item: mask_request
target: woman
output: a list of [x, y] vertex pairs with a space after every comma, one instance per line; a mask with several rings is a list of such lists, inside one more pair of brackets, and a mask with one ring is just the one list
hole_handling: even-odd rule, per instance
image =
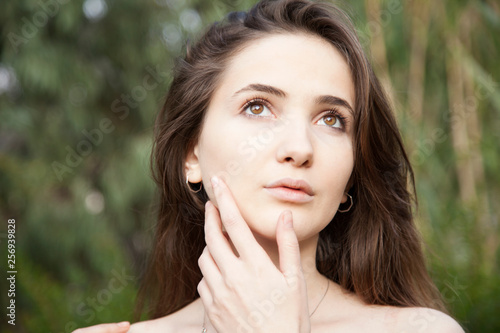
[[153, 173], [161, 193], [157, 235], [149, 270], [141, 292], [139, 307], [149, 306], [152, 320], [131, 325], [127, 323], [98, 325], [77, 332], [272, 332], [463, 332], [459, 325], [447, 315], [439, 294], [427, 273], [418, 234], [413, 223], [408, 183], [413, 184], [413, 174], [387, 99], [364, 53], [348, 17], [334, 6], [302, 0], [262, 0], [247, 13], [231, 13], [225, 22], [214, 24], [177, 64], [165, 104], [157, 119], [153, 157]]

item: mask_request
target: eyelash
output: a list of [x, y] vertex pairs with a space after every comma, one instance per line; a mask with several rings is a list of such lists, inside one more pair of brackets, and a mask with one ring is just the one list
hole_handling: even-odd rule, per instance
[[[334, 108], [329, 110], [328, 110], [323, 114], [321, 118], [328, 116], [333, 116], [337, 118], [340, 122], [342, 127], [340, 130], [345, 131], [347, 125], [349, 120], [339, 112], [338, 108]], [[242, 107], [242, 112], [244, 112], [247, 108], [257, 104], [262, 104], [271, 110], [271, 105], [270, 101], [265, 98], [259, 97], [248, 99]], [[262, 117], [257, 115], [246, 114], [247, 116], [252, 117]]]
[[[245, 103], [242, 107], [242, 112], [243, 112], [249, 107], [254, 106], [252, 105], [262, 104], [268, 108], [269, 109], [271, 109], [271, 105], [270, 101], [264, 98], [258, 97], [247, 100]], [[247, 116], [254, 117], [259, 117], [261, 116], [255, 115], [247, 114]]]
[[323, 116], [322, 114], [322, 118], [328, 116], [333, 116], [337, 118], [340, 122], [343, 130], [345, 130], [346, 126], [348, 122], [348, 118], [342, 115], [337, 108], [333, 108], [333, 109], [326, 111], [326, 112]]

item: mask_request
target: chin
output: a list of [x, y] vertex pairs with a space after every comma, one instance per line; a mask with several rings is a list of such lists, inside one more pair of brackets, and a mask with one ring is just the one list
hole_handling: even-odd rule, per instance
[[277, 219], [272, 221], [268, 219], [259, 219], [259, 223], [248, 223], [250, 229], [255, 236], [259, 238], [267, 239], [272, 240], [276, 240], [276, 233]]
[[[252, 213], [247, 219], [244, 215], [244, 218], [256, 238], [260, 238], [264, 240], [271, 240], [276, 241], [276, 229], [279, 217], [283, 209], [270, 212], [261, 212], [256, 216]], [[299, 241], [309, 238], [319, 233], [327, 224], [320, 226], [318, 225], [319, 228], [313, 228], [310, 219], [306, 219], [302, 214], [291, 209], [293, 217], [293, 223], [295, 232]]]

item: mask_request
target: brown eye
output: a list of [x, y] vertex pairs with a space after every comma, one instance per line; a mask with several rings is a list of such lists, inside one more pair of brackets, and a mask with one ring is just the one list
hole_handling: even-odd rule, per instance
[[257, 114], [255, 115], [261, 114], [264, 110], [264, 106], [261, 104], [254, 104], [250, 106], [250, 112], [253, 114]]
[[345, 118], [335, 110], [330, 110], [332, 111], [329, 111], [320, 118], [318, 122], [319, 125], [323, 125], [331, 128], [343, 130], [345, 127]]
[[262, 117], [272, 117], [273, 115], [269, 108], [270, 103], [264, 100], [255, 98], [257, 99], [255, 99], [251, 100], [246, 103], [243, 108], [245, 114], [261, 118]]
[[337, 117], [333, 116], [326, 116], [322, 119], [324, 119], [324, 123], [329, 126], [334, 126], [338, 122]]

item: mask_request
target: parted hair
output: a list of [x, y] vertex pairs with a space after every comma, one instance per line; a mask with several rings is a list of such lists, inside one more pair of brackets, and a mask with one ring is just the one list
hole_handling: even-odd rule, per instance
[[446, 311], [439, 293], [428, 274], [423, 254], [421, 238], [415, 226], [412, 209], [415, 203], [414, 176], [389, 102], [378, 79], [375, 75], [348, 15], [333, 4], [306, 0], [262, 0], [247, 12], [232, 12], [221, 21], [211, 25], [196, 43], [187, 45], [185, 55], [178, 59], [173, 70], [173, 78], [163, 106], [156, 119], [151, 164], [153, 177], [158, 187], [158, 216], [155, 240], [137, 302], [137, 313], [146, 312], [152, 319], [175, 312], [197, 298], [197, 285], [202, 277], [197, 261], [204, 247], [204, 205], [208, 198], [204, 190], [194, 194], [186, 187], [185, 159], [201, 133], [203, 120], [211, 99], [230, 60], [254, 41], [273, 34], [301, 33], [322, 38], [336, 47], [344, 57], [349, 66], [355, 87], [355, 107], [353, 144], [355, 160], [349, 191], [355, 201], [352, 209], [346, 213], [338, 213], [319, 235], [316, 263], [319, 272], [361, 298], [367, 304], [389, 305], [402, 307], [421, 306]]

